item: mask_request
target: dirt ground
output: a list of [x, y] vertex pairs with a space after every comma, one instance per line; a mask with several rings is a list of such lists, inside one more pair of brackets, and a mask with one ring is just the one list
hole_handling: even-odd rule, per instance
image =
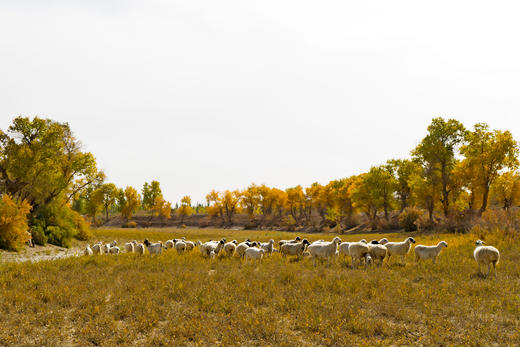
[[77, 256], [82, 254], [82, 248], [78, 245], [72, 247], [67, 249], [67, 248], [60, 247], [49, 244], [45, 246], [35, 246], [34, 248], [28, 247], [18, 252], [13, 252], [2, 250], [0, 250], [0, 262], [24, 262], [28, 261], [35, 262], [46, 260], [53, 260]]

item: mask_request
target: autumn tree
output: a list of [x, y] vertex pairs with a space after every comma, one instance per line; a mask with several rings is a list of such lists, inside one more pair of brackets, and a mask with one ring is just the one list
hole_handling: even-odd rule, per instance
[[453, 170], [455, 166], [456, 160], [455, 154], [457, 153], [458, 148], [464, 140], [466, 130], [462, 124], [454, 119], [434, 118], [428, 128], [428, 134], [412, 152], [416, 160], [429, 168], [439, 172], [441, 193], [440, 198], [445, 216], [448, 216], [450, 204], [450, 182]]
[[176, 211], [177, 215], [181, 218], [181, 223], [183, 223], [186, 216], [190, 216], [193, 212], [193, 210], [191, 206], [191, 198], [188, 196], [184, 196], [181, 200], [181, 204], [179, 207]]
[[352, 177], [344, 178], [339, 180], [331, 181], [330, 184], [332, 186], [334, 199], [333, 206], [339, 218], [344, 220], [347, 224], [351, 223], [351, 220], [355, 210], [354, 205], [353, 198], [353, 194], [357, 189], [361, 181], [360, 176], [350, 176]]
[[26, 200], [20, 201], [13, 200], [9, 194], [3, 194], [0, 200], [0, 249], [18, 250], [24, 246], [31, 238], [28, 232], [27, 217], [31, 208], [30, 204]]
[[251, 220], [254, 219], [254, 216], [258, 211], [261, 200], [260, 188], [253, 183], [247, 189], [242, 192], [242, 195], [240, 200], [241, 206], [246, 212]]
[[241, 199], [242, 193], [238, 190], [231, 191], [227, 190], [222, 193], [220, 200], [221, 202], [222, 209], [227, 220], [228, 225], [231, 225], [233, 221], [233, 215], [239, 211], [239, 204]]
[[96, 218], [98, 214], [100, 214], [103, 208], [103, 191], [99, 188], [94, 188], [89, 190], [86, 194], [86, 209], [87, 215], [91, 218], [93, 223], [96, 224]]
[[488, 125], [484, 123], [479, 123], [474, 126], [473, 132], [468, 132], [466, 138], [467, 144], [461, 148], [461, 153], [465, 156], [465, 160], [470, 167], [474, 168], [477, 180], [480, 185], [482, 192], [482, 202], [478, 213], [482, 214], [487, 208], [490, 187], [503, 169], [515, 169], [518, 165], [518, 154], [519, 150], [518, 145], [509, 131], [490, 130]]
[[170, 219], [171, 215], [171, 203], [167, 201], [165, 201], [162, 195], [158, 195], [160, 196], [156, 196], [152, 207], [152, 215], [156, 217], [160, 217], [162, 219]]
[[389, 220], [389, 212], [394, 201], [395, 183], [395, 179], [389, 170], [384, 166], [380, 166], [376, 167], [372, 167], [368, 173], [362, 175], [362, 179], [361, 183], [353, 195], [356, 205], [360, 207], [372, 222], [376, 219], [378, 210], [382, 209], [384, 211], [385, 219]]
[[126, 187], [125, 192], [124, 190], [125, 198], [125, 204], [122, 210], [122, 215], [126, 220], [130, 220], [137, 209], [140, 206], [141, 202], [141, 197], [136, 190], [132, 187]]
[[305, 210], [306, 202], [306, 198], [302, 188], [299, 184], [298, 186], [286, 189], [287, 197], [287, 208], [289, 213], [297, 223], [301, 223], [302, 219], [304, 215], [303, 211]]
[[410, 184], [412, 195], [412, 199], [421, 207], [428, 210], [429, 220], [432, 225], [435, 219], [433, 219], [436, 202], [440, 200], [439, 196], [440, 192], [440, 179], [438, 170], [434, 168], [432, 163], [425, 163], [425, 164], [420, 171], [411, 177]]
[[144, 210], [150, 210], [153, 208], [155, 201], [157, 197], [162, 196], [162, 193], [159, 182], [154, 180], [150, 183], [145, 182], [142, 189], [142, 206]]
[[221, 198], [221, 194], [219, 194], [216, 190], [212, 190], [211, 192], [206, 195], [207, 209], [209, 215], [213, 217], [219, 217], [224, 218], [224, 213]]
[[411, 185], [411, 181], [413, 176], [417, 174], [421, 170], [418, 164], [410, 160], [406, 159], [392, 159], [387, 162], [387, 168], [391, 171], [393, 175], [396, 179], [395, 192], [399, 201], [400, 207], [400, 213], [402, 213], [406, 207], [410, 206], [410, 200], [412, 196]]
[[490, 193], [493, 200], [497, 202], [505, 210], [510, 210], [514, 206], [520, 204], [520, 173], [512, 171], [508, 171], [498, 176], [491, 187]]

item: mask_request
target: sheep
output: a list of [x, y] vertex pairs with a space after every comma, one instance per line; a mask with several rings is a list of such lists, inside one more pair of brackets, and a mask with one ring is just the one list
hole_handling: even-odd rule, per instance
[[272, 239], [268, 241], [270, 242], [264, 243], [260, 243], [260, 248], [264, 249], [265, 253], [270, 254], [274, 253], [273, 252], [273, 250], [274, 240]]
[[216, 255], [215, 251], [210, 251], [208, 256], [210, 259], [214, 259]]
[[299, 258], [303, 253], [308, 245], [310, 245], [309, 241], [307, 239], [303, 239], [302, 241], [295, 243], [286, 243], [282, 245], [280, 251], [283, 257], [287, 255], [294, 255], [298, 257]]
[[341, 243], [341, 239], [339, 237], [335, 237], [331, 242], [316, 242], [308, 246], [307, 250], [314, 259], [314, 264], [316, 263], [316, 259], [329, 259], [329, 263], [331, 257], [335, 255], [339, 244]]
[[366, 261], [366, 255], [369, 254], [370, 250], [368, 245], [367, 243], [361, 241], [357, 242], [351, 242], [348, 247], [348, 253], [352, 258], [352, 266], [354, 267], [356, 263], [361, 264], [362, 260], [365, 260], [365, 267], [368, 265]]
[[186, 243], [184, 241], [180, 240], [175, 240], [174, 246], [178, 254], [183, 254], [186, 249]]
[[145, 239], [144, 244], [147, 247], [150, 254], [150, 255], [157, 254], [162, 254], [163, 245], [162, 242], [154, 243], [150, 243], [149, 240]]
[[389, 261], [392, 255], [401, 256], [402, 261], [404, 264], [404, 258], [409, 251], [412, 243], [416, 243], [415, 239], [412, 237], [410, 237], [405, 240], [401, 242], [389, 242], [383, 245], [387, 248], [387, 253]]
[[103, 254], [103, 245], [102, 247], [101, 243], [97, 243], [93, 245], [92, 248], [94, 254]]
[[102, 244], [102, 249], [104, 254], [109, 254], [111, 246], [109, 245], [111, 244], [104, 244], [103, 246]]
[[296, 243], [302, 240], [301, 239], [298, 235], [294, 240], [280, 240], [279, 243], [280, 250], [282, 246], [283, 245], [287, 243]]
[[226, 243], [223, 248], [224, 248], [225, 253], [230, 257], [234, 255], [237, 246], [237, 242], [238, 241], [234, 240], [233, 241]]
[[[379, 265], [381, 266], [388, 252], [386, 246], [378, 243], [372, 243], [372, 242], [368, 244], [369, 254], [371, 258], [370, 260], [379, 260]], [[377, 242], [379, 241], [374, 241]]]
[[132, 242], [127, 242], [129, 243], [125, 243], [125, 251], [128, 253], [134, 253], [135, 249], [136, 248], [134, 243]]
[[372, 265], [372, 263], [373, 261], [371, 256], [370, 253], [367, 253], [365, 256], [365, 267], [368, 266]]
[[165, 249], [169, 249], [174, 248], [175, 244], [173, 240], [167, 240], [165, 243], [164, 247]]
[[381, 238], [383, 239], [379, 240], [379, 244], [385, 245], [386, 244], [389, 242], [387, 238]]
[[227, 240], [223, 239], [219, 241], [209, 241], [201, 245], [200, 248], [201, 254], [204, 256], [210, 256], [210, 252], [214, 252], [216, 257], [222, 249], [226, 241]]
[[194, 249], [196, 245], [194, 242], [190, 241], [185, 241], [186, 247], [186, 251], [190, 251]]
[[84, 255], [86, 256], [90, 256], [94, 254], [92, 249], [91, 249], [90, 245], [87, 244], [87, 245], [84, 251]]
[[257, 260], [261, 261], [263, 257], [263, 256], [266, 251], [262, 248], [249, 247], [249, 248], [245, 250], [245, 257], [247, 261], [249, 259], [253, 260]]
[[116, 246], [112, 247], [111, 247], [109, 251], [110, 251], [110, 254], [119, 254], [120, 252], [120, 248]]
[[135, 247], [136, 254], [137, 253], [143, 255], [145, 254], [145, 249], [146, 249], [144, 244], [140, 243], [138, 243]]
[[254, 244], [248, 241], [244, 241], [236, 246], [235, 253], [236, 254], [240, 257], [244, 257], [245, 253], [245, 250], [252, 246]]
[[423, 260], [432, 259], [434, 265], [436, 263], [436, 259], [439, 254], [444, 247], [448, 247], [448, 244], [444, 241], [440, 241], [436, 246], [432, 246], [418, 245], [415, 246], [414, 250], [416, 257], [416, 261]]
[[482, 274], [481, 269], [481, 265], [487, 265], [488, 269], [487, 273], [484, 277], [488, 277], [490, 272], [490, 268], [491, 264], [493, 265], [495, 278], [497, 277], [496, 272], [496, 264], [498, 264], [500, 257], [500, 252], [495, 247], [491, 246], [484, 246], [484, 242], [480, 240], [476, 240], [476, 247], [474, 251], [474, 258], [478, 264], [479, 268], [479, 274]]
[[117, 246], [117, 242], [118, 241], [114, 240], [109, 244], [111, 246], [109, 247], [113, 247]]

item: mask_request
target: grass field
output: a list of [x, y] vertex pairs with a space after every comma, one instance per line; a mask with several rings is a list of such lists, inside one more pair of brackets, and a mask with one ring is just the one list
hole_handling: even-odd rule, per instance
[[[73, 258], [33, 263], [0, 263], [0, 345], [41, 345], [52, 346], [75, 345], [209, 345], [213, 344], [274, 346], [337, 345], [520, 345], [520, 240], [502, 235], [448, 234], [425, 235], [415, 234], [418, 243], [434, 244], [443, 238], [450, 246], [442, 252], [436, 266], [429, 263], [415, 264], [411, 253], [403, 266], [395, 260], [381, 267], [372, 267], [367, 270], [349, 268], [350, 260], [341, 260], [336, 264], [314, 266], [310, 258], [299, 261], [283, 259], [277, 254], [258, 264], [247, 264], [238, 259], [219, 258], [212, 261], [202, 258], [197, 251], [180, 256], [171, 251], [157, 257], [128, 254]], [[258, 240], [293, 238], [293, 233], [253, 231], [213, 230], [155, 230], [102, 229], [94, 231], [96, 240], [163, 240], [183, 236], [193, 240], [253, 238]], [[472, 257], [475, 239], [483, 237], [501, 251], [502, 258], [498, 268], [498, 279], [485, 279], [476, 275], [477, 267]], [[342, 240], [379, 239], [381, 234], [342, 236]], [[384, 234], [390, 240], [401, 240], [410, 234]], [[333, 235], [310, 235], [309, 239], [331, 239]]]

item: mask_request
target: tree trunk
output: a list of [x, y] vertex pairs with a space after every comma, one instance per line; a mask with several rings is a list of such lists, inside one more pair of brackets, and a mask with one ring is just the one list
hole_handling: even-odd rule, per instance
[[449, 211], [449, 192], [447, 188], [448, 182], [447, 166], [446, 163], [442, 163], [441, 169], [442, 181], [442, 197], [441, 201], [443, 205], [443, 209], [445, 217], [448, 217]]
[[481, 216], [485, 211], [487, 207], [488, 198], [489, 194], [489, 184], [484, 185], [484, 189], [482, 205], [479, 211], [479, 215]]

